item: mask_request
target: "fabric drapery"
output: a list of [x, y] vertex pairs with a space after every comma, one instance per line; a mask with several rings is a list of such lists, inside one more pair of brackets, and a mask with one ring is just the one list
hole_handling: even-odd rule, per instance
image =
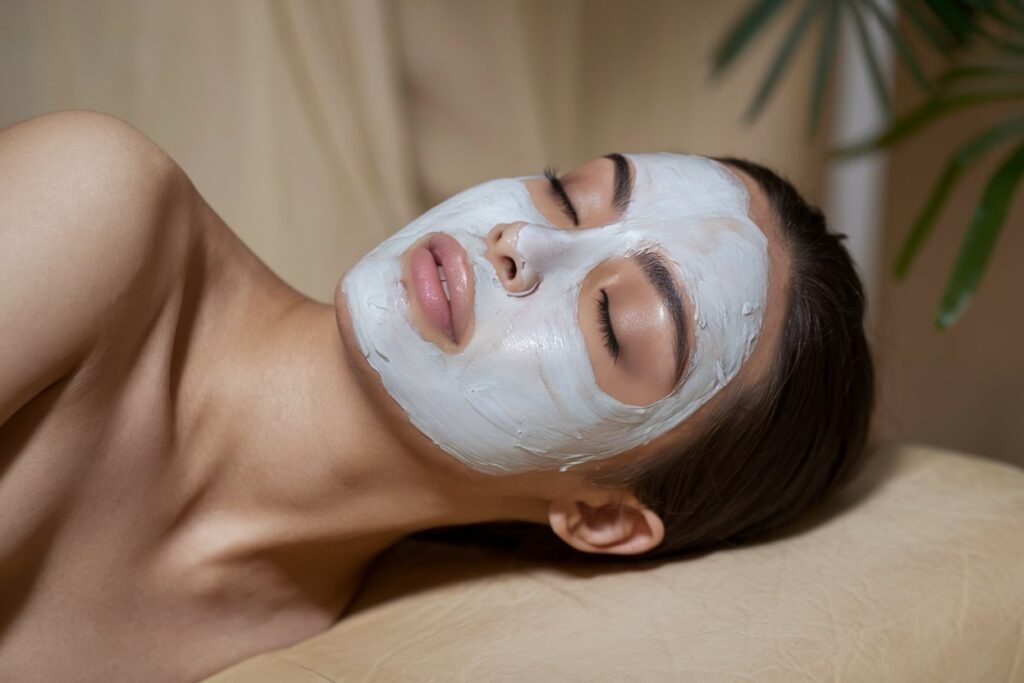
[[254, 2], [231, 0], [216, 3], [114, 2], [16, 2], [5, 6], [0, 49], [12, 58], [0, 60], [6, 93], [0, 105], [0, 120], [6, 125], [45, 111], [74, 108], [95, 109], [122, 117], [158, 142], [180, 163], [207, 200], [254, 251], [298, 290], [328, 302], [341, 270], [417, 213], [411, 149], [401, 97], [395, 37], [387, 5], [367, 0], [344, 2]]
[[756, 53], [736, 75], [737, 87], [717, 88], [707, 84], [707, 54], [737, 9], [716, 3], [645, 2], [642, 6], [601, 0], [477, 2], [469, 0], [224, 0], [218, 3], [102, 0], [9, 0], [0, 11], [0, 126], [48, 111], [77, 108], [101, 110], [127, 120], [161, 145], [181, 164], [205, 198], [261, 259], [298, 290], [326, 303], [343, 269], [424, 209], [463, 188], [494, 177], [540, 173], [549, 164], [563, 169], [608, 152], [672, 150], [752, 156], [778, 165], [813, 194], [820, 191], [821, 154], [801, 142], [799, 76], [784, 81], [772, 110], [754, 128], [740, 128], [738, 119], [758, 67]]

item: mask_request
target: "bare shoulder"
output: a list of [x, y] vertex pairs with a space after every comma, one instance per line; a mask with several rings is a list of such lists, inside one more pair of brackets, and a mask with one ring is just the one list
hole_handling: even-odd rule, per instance
[[4, 281], [0, 293], [0, 318], [7, 333], [0, 335], [0, 424], [40, 390], [73, 370], [85, 358], [105, 330], [116, 329], [158, 299], [169, 269], [165, 256], [185, 249], [191, 184], [179, 166], [156, 143], [120, 118], [96, 112], [76, 110], [52, 113], [34, 117], [0, 130], [0, 270]]
[[[0, 130], [0, 161], [6, 180], [16, 182], [20, 185], [78, 181], [84, 193], [106, 182], [119, 181], [129, 190], [155, 189], [175, 180], [182, 171], [162, 148], [135, 127], [112, 115], [86, 110], [71, 110], [44, 114], [30, 118]], [[147, 193], [134, 193], [133, 200], [145, 200]]]

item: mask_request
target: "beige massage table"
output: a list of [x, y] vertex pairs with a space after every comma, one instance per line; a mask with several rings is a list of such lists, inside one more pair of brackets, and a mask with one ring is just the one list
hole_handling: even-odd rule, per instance
[[317, 683], [345, 681], [1024, 681], [1024, 470], [993, 461], [918, 447], [878, 449], [868, 467], [837, 497], [785, 535], [769, 542], [661, 564], [557, 565], [529, 561], [501, 549], [408, 540], [385, 554], [347, 616], [329, 631], [291, 647], [252, 658], [208, 679], [208, 683]]

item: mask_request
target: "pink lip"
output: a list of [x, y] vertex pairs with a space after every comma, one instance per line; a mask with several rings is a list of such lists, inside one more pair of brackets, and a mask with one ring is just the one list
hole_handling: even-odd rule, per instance
[[[465, 341], [473, 309], [473, 289], [467, 253], [456, 239], [444, 233], [434, 233], [413, 247], [409, 255], [409, 272], [411, 284], [420, 307], [431, 326], [457, 345]], [[442, 268], [448, 287], [449, 297], [445, 296], [438, 269]]]

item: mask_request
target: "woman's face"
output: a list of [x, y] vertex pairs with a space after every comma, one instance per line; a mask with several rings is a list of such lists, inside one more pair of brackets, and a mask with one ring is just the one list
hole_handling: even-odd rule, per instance
[[748, 216], [750, 197], [744, 183], [723, 165], [702, 157], [668, 154], [611, 156], [594, 160], [563, 176], [502, 179], [468, 189], [431, 210], [378, 246], [347, 273], [341, 285], [357, 342], [387, 391], [421, 432], [467, 465], [484, 472], [518, 472], [571, 466], [607, 458], [658, 438], [684, 421], [736, 376], [762, 331], [768, 288], [767, 238]]

